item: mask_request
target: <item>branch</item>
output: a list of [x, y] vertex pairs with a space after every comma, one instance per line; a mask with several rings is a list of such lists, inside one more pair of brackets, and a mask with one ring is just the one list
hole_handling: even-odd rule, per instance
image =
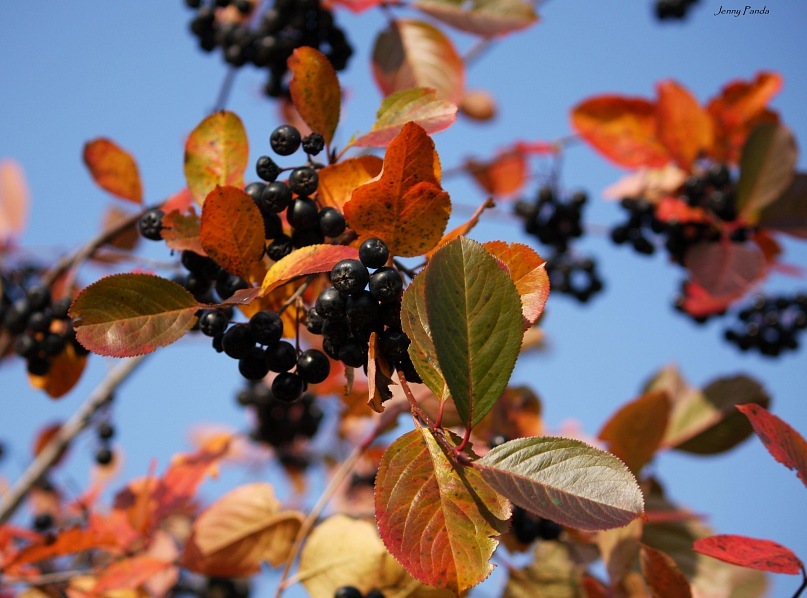
[[106, 403], [113, 392], [134, 370], [146, 356], [142, 355], [124, 361], [111, 370], [85, 401], [37, 456], [11, 489], [0, 500], [0, 525], [6, 523], [13, 515], [32, 487], [40, 480], [77, 435], [87, 427], [94, 414]]

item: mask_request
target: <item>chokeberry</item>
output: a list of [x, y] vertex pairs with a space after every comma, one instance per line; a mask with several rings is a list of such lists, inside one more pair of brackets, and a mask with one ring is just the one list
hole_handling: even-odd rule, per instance
[[361, 591], [356, 588], [352, 586], [342, 586], [337, 589], [334, 595], [334, 598], [363, 598]]
[[295, 248], [300, 248], [324, 243], [325, 238], [318, 228], [312, 228], [310, 229], [295, 229], [291, 235], [292, 242]]
[[99, 439], [105, 440], [109, 440], [113, 438], [115, 434], [115, 430], [111, 423], [107, 421], [100, 421], [96, 427], [96, 433]]
[[207, 336], [214, 337], [224, 334], [230, 319], [227, 313], [223, 310], [207, 310], [203, 312], [199, 320], [199, 326], [202, 333]]
[[295, 347], [290, 343], [286, 341], [280, 341], [267, 346], [265, 352], [267, 362], [271, 371], [278, 372], [286, 372], [294, 366], [297, 360], [297, 353]]
[[268, 345], [276, 342], [281, 339], [283, 331], [283, 323], [279, 315], [275, 312], [267, 310], [262, 310], [254, 314], [249, 321], [249, 328], [251, 335], [256, 342], [263, 345]]
[[267, 182], [274, 182], [282, 171], [282, 169], [268, 156], [262, 156], [258, 158], [256, 165], [256, 173], [258, 177]]
[[304, 230], [312, 229], [318, 225], [318, 209], [316, 203], [311, 199], [304, 197], [298, 197], [291, 205], [287, 212], [287, 219], [290, 225], [295, 229]]
[[359, 260], [349, 259], [345, 259], [335, 264], [330, 273], [330, 280], [334, 287], [342, 294], [347, 295], [360, 292], [366, 287], [369, 282], [370, 277], [367, 268]]
[[264, 351], [258, 347], [254, 346], [249, 349], [247, 354], [239, 360], [238, 368], [241, 375], [248, 380], [259, 380], [265, 377], [269, 371], [269, 365]]
[[345, 303], [345, 311], [351, 328], [366, 325], [371, 325], [376, 322], [379, 312], [379, 305], [377, 300], [367, 291], [359, 291], [361, 292], [351, 294], [347, 299]]
[[322, 135], [318, 133], [311, 133], [302, 139], [302, 147], [305, 153], [309, 155], [314, 156], [320, 153], [324, 149], [325, 145], [324, 139]]
[[345, 300], [341, 293], [334, 287], [328, 287], [321, 292], [317, 298], [315, 305], [318, 314], [327, 319], [339, 319], [345, 316]]
[[327, 237], [335, 238], [341, 235], [346, 230], [346, 223], [344, 217], [339, 211], [332, 207], [326, 207], [319, 211], [318, 218], [319, 230]]
[[63, 335], [51, 332], [45, 334], [41, 342], [41, 347], [46, 356], [55, 356], [59, 354], [64, 350], [67, 341]]
[[296, 401], [303, 395], [305, 384], [302, 378], [295, 374], [287, 372], [281, 372], [274, 380], [272, 384], [272, 392], [275, 398], [280, 401], [288, 403]]
[[270, 145], [275, 153], [282, 156], [288, 156], [297, 151], [301, 143], [301, 136], [299, 130], [287, 123], [276, 128], [272, 133], [270, 137]]
[[315, 169], [309, 166], [305, 166], [293, 169], [289, 179], [289, 185], [292, 191], [298, 195], [303, 196], [309, 196], [316, 192], [318, 187], [318, 175]]
[[286, 209], [292, 201], [293, 197], [292, 191], [286, 183], [281, 181], [276, 181], [266, 184], [260, 198], [259, 207], [262, 213], [278, 213]]
[[283, 234], [283, 228], [280, 216], [276, 213], [270, 213], [266, 214], [263, 214], [264, 232], [264, 239], [275, 239]]
[[95, 460], [98, 465], [104, 466], [108, 465], [113, 461], [114, 455], [111, 449], [106, 447], [103, 447], [98, 450], [95, 455]]
[[162, 223], [164, 212], [157, 208], [153, 208], [146, 211], [141, 217], [138, 222], [138, 229], [141, 235], [146, 239], [158, 241], [162, 240]]
[[339, 360], [343, 362], [346, 365], [352, 367], [359, 367], [364, 366], [367, 362], [367, 348], [366, 344], [360, 344], [353, 341], [343, 344], [339, 352]]
[[318, 313], [313, 307], [307, 311], [305, 323], [306, 329], [313, 334], [322, 334], [322, 327], [325, 320]]
[[246, 194], [250, 196], [256, 204], [260, 207], [260, 199], [265, 187], [265, 184], [261, 182], [254, 182], [247, 184], [244, 190]]
[[224, 352], [230, 357], [236, 359], [240, 359], [246, 356], [255, 345], [255, 341], [252, 336], [248, 325], [244, 324], [235, 324], [228, 329], [224, 334], [222, 338], [222, 347]]
[[396, 269], [389, 267], [382, 267], [377, 270], [370, 276], [369, 285], [369, 289], [372, 295], [381, 303], [391, 303], [402, 297], [403, 284], [401, 277]]
[[328, 376], [330, 372], [330, 362], [324, 353], [316, 349], [308, 349], [301, 354], [297, 360], [297, 367], [296, 372], [306, 383], [316, 384], [324, 381]]
[[384, 266], [389, 258], [389, 250], [384, 241], [378, 238], [371, 238], [364, 241], [359, 248], [359, 260], [368, 268], [376, 269]]
[[47, 286], [38, 284], [30, 286], [26, 290], [26, 295], [31, 310], [36, 311], [45, 310], [51, 302], [51, 295], [50, 290]]
[[216, 292], [222, 300], [230, 298], [236, 291], [246, 289], [250, 287], [249, 283], [239, 276], [231, 274], [223, 270], [222, 270], [218, 276], [216, 282]]
[[271, 244], [268, 245], [266, 249], [266, 253], [271, 260], [278, 261], [292, 253], [294, 250], [294, 245], [292, 239], [288, 235], [282, 234], [276, 237]]

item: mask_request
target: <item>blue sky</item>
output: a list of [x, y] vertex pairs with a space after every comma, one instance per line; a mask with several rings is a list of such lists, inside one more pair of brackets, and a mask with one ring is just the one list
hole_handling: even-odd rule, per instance
[[[31, 215], [20, 245], [47, 262], [96, 233], [106, 207], [116, 202], [93, 184], [80, 159], [84, 142], [105, 135], [129, 150], [138, 161], [148, 203], [158, 202], [183, 187], [182, 155], [185, 136], [210, 111], [226, 71], [219, 56], [200, 54], [186, 27], [192, 13], [178, 0], [162, 3], [78, 1], [63, 4], [35, 0], [0, 4], [0, 155], [22, 163], [32, 191]], [[767, 3], [769, 14], [741, 17], [714, 14], [721, 7], [736, 8], [729, 0], [701, 1], [686, 22], [660, 25], [652, 18], [650, 0], [619, 5], [589, 0], [574, 2], [546, 1], [539, 25], [492, 45], [468, 70], [468, 87], [489, 89], [498, 97], [499, 118], [485, 125], [462, 121], [434, 138], [445, 169], [469, 157], [486, 158], [516, 139], [549, 140], [570, 134], [569, 107], [589, 96], [606, 92], [652, 97], [656, 81], [674, 77], [704, 102], [731, 79], [749, 79], [763, 69], [782, 73], [785, 88], [771, 103], [800, 141], [807, 136], [807, 88], [803, 73], [805, 12], [798, 2]], [[745, 372], [760, 380], [773, 397], [773, 410], [805, 435], [807, 426], [805, 349], [772, 360], [741, 353], [721, 340], [722, 321], [696, 327], [669, 307], [683, 273], [659, 255], [647, 259], [610, 244], [605, 230], [623, 218], [619, 209], [601, 198], [601, 191], [624, 173], [579, 144], [565, 155], [560, 185], [569, 190], [588, 189], [592, 199], [585, 215], [592, 227], [578, 249], [596, 255], [607, 290], [584, 308], [561, 296], [550, 296], [545, 321], [549, 350], [520, 360], [512, 382], [530, 385], [543, 397], [547, 426], [555, 429], [572, 419], [593, 436], [616, 408], [637, 395], [643, 381], [664, 364], [675, 363], [695, 386], [722, 376]], [[113, 411], [127, 462], [121, 481], [143, 474], [154, 457], [162, 468], [173, 453], [188, 449], [187, 430], [196, 423], [220, 421], [245, 430], [247, 416], [233, 405], [240, 384], [236, 366], [199, 339], [185, 339], [149, 360], [120, 391]], [[771, 538], [807, 557], [807, 539], [804, 534], [804, 488], [794, 475], [775, 462], [754, 438], [725, 456], [700, 458], [663, 454], [653, 468], [674, 499], [706, 516], [718, 532]], [[54, 403], [28, 387], [21, 363], [0, 366], [0, 438], [10, 450], [0, 465], [0, 476], [14, 480], [27, 462], [32, 435], [43, 423], [67, 418], [111, 365], [94, 357], [82, 382], [68, 397]], [[385, 24], [378, 10], [356, 16], [340, 10], [337, 18], [357, 50], [342, 79], [347, 99], [337, 141], [344, 144], [353, 133], [368, 130], [382, 97], [372, 83], [369, 65], [373, 37]], [[228, 108], [242, 116], [250, 138], [252, 159], [268, 151], [268, 135], [282, 121], [275, 107], [260, 95], [264, 75], [245, 68], [237, 77]], [[515, 240], [535, 244], [503, 207], [474, 232], [474, 238]], [[79, 487], [85, 484], [94, 446], [90, 432], [78, 439], [66, 477]], [[475, 206], [485, 198], [464, 176], [445, 181], [455, 205]], [[764, 289], [789, 293], [807, 288], [804, 280], [773, 274]], [[807, 267], [807, 244], [784, 239], [785, 261]], [[795, 578], [778, 577], [773, 595], [788, 594], [798, 585]], [[159, 260], [171, 259], [163, 247], [150, 246], [145, 254]], [[88, 269], [80, 277], [86, 284], [100, 277], [100, 271]], [[457, 34], [456, 45], [466, 50], [474, 40]], [[221, 493], [223, 485], [207, 485], [210, 495]], [[457, 222], [469, 211], [457, 209]]]

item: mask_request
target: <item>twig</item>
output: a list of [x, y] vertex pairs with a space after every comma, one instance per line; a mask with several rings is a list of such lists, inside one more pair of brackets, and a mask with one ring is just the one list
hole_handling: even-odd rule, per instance
[[219, 91], [212, 113], [218, 112], [225, 109], [228, 99], [232, 89], [237, 71], [233, 66], [228, 69]]
[[802, 563], [801, 569], [803, 580], [801, 585], [793, 596], [793, 598], [799, 598], [804, 591], [807, 587], [807, 571]]
[[77, 435], [86, 428], [95, 412], [99, 410], [108, 400], [113, 391], [127, 378], [146, 356], [144, 355], [128, 359], [112, 369], [96, 388], [92, 391], [87, 399], [60, 429], [33, 461], [11, 489], [0, 500], [0, 525], [7, 522], [13, 515], [32, 487], [40, 480]]
[[405, 395], [409, 402], [413, 415], [429, 428], [433, 429], [435, 428], [435, 424], [431, 422], [429, 416], [425, 413], [417, 402], [407, 382], [405, 375], [400, 371], [398, 371], [398, 377]]

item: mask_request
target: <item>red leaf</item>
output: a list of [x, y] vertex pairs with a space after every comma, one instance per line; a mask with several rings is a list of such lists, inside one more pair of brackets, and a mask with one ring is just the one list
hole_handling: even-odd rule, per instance
[[738, 298], [747, 292], [765, 276], [766, 270], [765, 258], [759, 248], [751, 244], [701, 242], [689, 249], [685, 256], [684, 264], [691, 274], [692, 281], [699, 285], [711, 296], [716, 299]]
[[669, 555], [646, 545], [642, 545], [640, 555], [642, 572], [648, 584], [653, 591], [653, 598], [689, 598], [692, 594], [689, 582]]
[[759, 405], [750, 404], [736, 406], [740, 411], [748, 417], [757, 435], [775, 459], [790, 469], [794, 469], [803, 483], [807, 486], [807, 441], [795, 430], [788, 424]]
[[344, 259], [358, 259], [358, 252], [355, 248], [339, 245], [312, 245], [297, 250], [273, 264], [266, 274], [262, 285], [261, 296], [267, 295], [277, 288], [301, 276], [325, 272], [329, 272], [335, 264]]
[[683, 300], [680, 304], [680, 308], [688, 314], [694, 317], [704, 317], [722, 313], [738, 298], [733, 296], [717, 298], [712, 296], [702, 287], [696, 283], [689, 281], [684, 284], [683, 293]]
[[658, 137], [681, 168], [690, 170], [693, 162], [702, 152], [709, 153], [714, 141], [713, 121], [710, 115], [687, 89], [673, 81], [665, 81], [657, 84], [658, 102]]
[[84, 161], [96, 183], [102, 188], [116, 196], [138, 204], [142, 203], [142, 190], [140, 178], [136, 163], [132, 156], [110, 139], [100, 138], [87, 143], [84, 147], [83, 157]]
[[505, 196], [519, 193], [527, 179], [528, 173], [527, 163], [525, 155], [522, 151], [516, 149], [502, 152], [490, 162], [478, 162], [474, 160], [468, 160], [463, 167], [486, 192], [495, 196]]
[[22, 233], [27, 220], [29, 199], [29, 189], [22, 168], [17, 162], [8, 159], [0, 161], [0, 244]]
[[694, 541], [693, 547], [695, 551], [725, 562], [749, 568], [771, 572], [795, 575], [803, 568], [803, 564], [793, 552], [787, 548], [770, 540], [758, 539], [735, 535], [716, 535]]
[[584, 139], [603, 155], [618, 165], [628, 168], [635, 168], [643, 166], [658, 167], [665, 165], [670, 159], [669, 153], [657, 138], [658, 122], [656, 106], [649, 100], [610, 95], [603, 95], [586, 100], [572, 109], [571, 118], [573, 126]]
[[108, 566], [96, 577], [96, 583], [91, 590], [93, 595], [100, 596], [109, 591], [119, 589], [133, 589], [142, 585], [154, 576], [160, 573], [169, 567], [173, 566], [173, 563], [147, 555], [141, 554], [115, 562]]
[[6, 565], [4, 572], [10, 572], [11, 567], [16, 568], [22, 565], [36, 562], [46, 559], [97, 549], [102, 549], [114, 551], [119, 548], [118, 537], [111, 533], [99, 533], [92, 529], [86, 530], [75, 528], [60, 531], [55, 537], [48, 537], [28, 546], [17, 553], [10, 563]]
[[319, 50], [306, 46], [294, 50], [288, 61], [288, 67], [292, 75], [289, 87], [292, 100], [295, 108], [311, 130], [322, 135], [329, 147], [339, 119], [341, 103], [341, 91], [335, 70], [327, 58]]

